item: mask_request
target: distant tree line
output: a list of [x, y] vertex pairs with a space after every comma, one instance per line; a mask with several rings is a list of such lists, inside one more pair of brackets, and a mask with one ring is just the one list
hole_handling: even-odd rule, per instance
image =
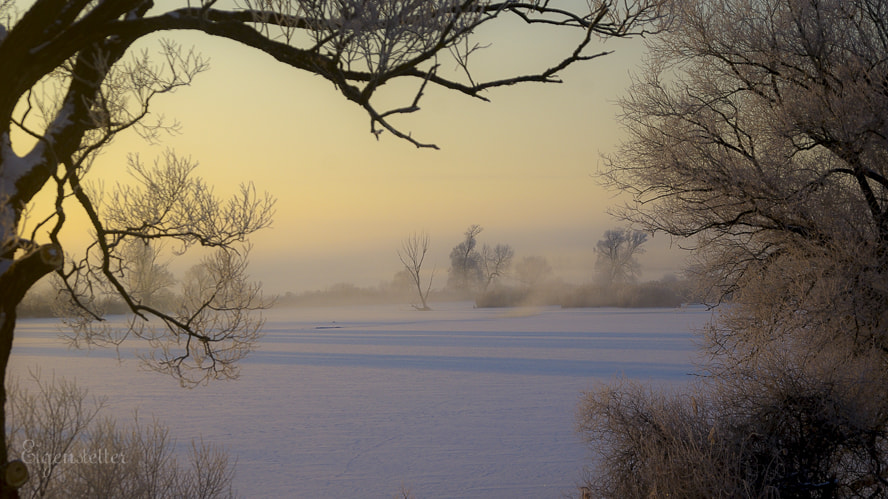
[[551, 306], [576, 307], [673, 307], [692, 301], [700, 301], [694, 294], [694, 288], [688, 280], [672, 275], [657, 281], [637, 282], [642, 269], [636, 257], [645, 251], [642, 245], [647, 241], [647, 233], [625, 228], [608, 229], [593, 249], [596, 255], [596, 277], [592, 282], [576, 285], [555, 276], [553, 269], [546, 258], [534, 255], [517, 258], [511, 245], [504, 243], [489, 244], [478, 241], [483, 229], [480, 225], [470, 225], [459, 242], [450, 251], [446, 282], [443, 287], [433, 288], [435, 269], [429, 269], [428, 255], [431, 247], [431, 238], [425, 231], [415, 232], [403, 239], [397, 253], [403, 267], [392, 279], [373, 286], [362, 287], [348, 283], [337, 283], [325, 289], [298, 293], [287, 293], [277, 298], [277, 304], [285, 306], [304, 306], [350, 304], [412, 303], [417, 310], [429, 310], [433, 301], [474, 300], [476, 307]]
[[[279, 306], [306, 306], [360, 304], [381, 304], [413, 302], [416, 309], [428, 310], [432, 301], [474, 300], [476, 307], [549, 306], [578, 307], [674, 307], [690, 301], [700, 301], [693, 293], [694, 288], [687, 279], [671, 276], [655, 281], [639, 282], [641, 267], [636, 257], [643, 253], [647, 236], [644, 232], [621, 228], [608, 229], [593, 249], [596, 255], [595, 280], [584, 284], [573, 284], [555, 276], [552, 266], [545, 257], [534, 255], [517, 258], [511, 245], [505, 243], [489, 244], [480, 242], [478, 237], [484, 229], [479, 225], [470, 225], [450, 252], [446, 281], [443, 287], [433, 288], [435, 269], [429, 269], [427, 258], [431, 246], [429, 234], [422, 232], [413, 233], [402, 241], [398, 254], [403, 266], [391, 279], [374, 286], [360, 286], [350, 283], [336, 283], [324, 289], [298, 293], [288, 292], [272, 299]], [[178, 280], [162, 257], [163, 248], [137, 241], [126, 248], [127, 264], [121, 272], [121, 278], [138, 302], [161, 310], [173, 310], [185, 300], [185, 296], [199, 293], [207, 272], [212, 270], [205, 262], [190, 269]], [[18, 312], [21, 317], [64, 317], [70, 305], [70, 296], [49, 283], [33, 288], [19, 306]], [[108, 314], [128, 314], [130, 309], [117, 295], [97, 296], [93, 305]]]
[[[210, 255], [187, 270], [181, 278], [177, 278], [169, 268], [169, 262], [164, 260], [164, 249], [162, 245], [137, 240], [126, 243], [120, 253], [124, 256], [117, 271], [119, 281], [127, 290], [129, 298], [141, 306], [169, 313], [175, 313], [195, 301], [225, 300], [229, 298], [221, 291], [225, 279], [246, 277], [242, 268], [234, 272], [232, 266], [246, 266], [246, 254], [236, 261], [218, 254]], [[32, 288], [17, 307], [19, 317], [57, 317], [76, 320], [79, 304], [75, 303], [76, 299], [54, 275]], [[105, 314], [119, 315], [132, 313], [130, 305], [116, 293], [95, 293], [88, 305]], [[258, 288], [244, 281], [235, 286], [244, 293], [258, 293]], [[272, 302], [259, 299], [265, 304]]]
[[608, 229], [593, 249], [596, 255], [595, 278], [593, 282], [579, 285], [568, 283], [554, 275], [553, 270], [545, 258], [538, 256], [530, 256], [520, 259], [513, 266], [514, 250], [508, 244], [484, 245], [478, 251], [476, 237], [483, 229], [473, 224], [465, 233], [465, 239], [452, 249], [450, 256], [451, 265], [448, 285], [473, 297], [477, 307], [504, 307], [534, 305], [556, 305], [564, 307], [674, 307], [693, 300], [691, 285], [686, 281], [673, 276], [657, 281], [638, 283], [641, 268], [636, 256], [644, 252], [642, 246], [647, 240], [647, 233], [626, 228]]

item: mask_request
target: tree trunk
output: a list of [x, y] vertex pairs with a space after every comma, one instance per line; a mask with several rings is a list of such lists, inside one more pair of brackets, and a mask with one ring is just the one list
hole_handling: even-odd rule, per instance
[[[0, 277], [0, 471], [5, 471], [8, 460], [6, 426], [6, 397], [5, 380], [14, 337], [17, 306], [31, 287], [44, 276], [60, 267], [63, 261], [63, 254], [61, 248], [53, 244], [47, 244], [31, 251], [13, 262]], [[0, 499], [19, 497], [16, 490], [5, 482], [6, 473], [0, 473]]]
[[418, 309], [425, 311], [430, 310], [427, 304], [427, 296], [423, 294], [423, 291], [420, 283], [419, 274], [417, 270], [414, 280], [418, 291], [422, 306], [423, 307]]
[[[5, 465], [8, 461], [6, 426], [6, 391], [5, 382], [8, 363], [12, 347], [16, 318], [16, 310], [17, 303], [11, 303], [4, 300], [0, 305], [0, 430], [0, 464]], [[9, 486], [3, 478], [6, 474], [0, 474], [0, 498], [18, 498], [17, 490]]]

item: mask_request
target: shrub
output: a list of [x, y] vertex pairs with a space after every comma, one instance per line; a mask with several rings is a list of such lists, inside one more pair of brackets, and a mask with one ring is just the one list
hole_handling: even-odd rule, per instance
[[479, 308], [515, 307], [530, 304], [531, 293], [529, 289], [525, 288], [500, 287], [488, 291], [477, 296], [475, 300], [475, 306]]
[[591, 284], [577, 288], [573, 293], [565, 294], [561, 305], [567, 308], [590, 307], [652, 308], [657, 307], [679, 307], [684, 301], [682, 297], [671, 285], [655, 282], [639, 284], [629, 284], [617, 286], [606, 286], [598, 284]]
[[888, 401], [876, 394], [883, 390], [886, 380], [875, 360], [840, 358], [829, 355], [796, 362], [774, 356], [771, 366], [758, 365], [757, 375], [709, 380], [688, 394], [656, 393], [626, 381], [585, 394], [578, 417], [578, 429], [599, 456], [593, 467], [587, 470], [587, 484], [595, 497], [631, 498], [664, 497], [706, 498], [731, 497], [884, 497], [888, 490], [884, 466], [888, 459]]
[[106, 402], [102, 399], [87, 400], [88, 390], [77, 387], [75, 383], [54, 377], [47, 382], [41, 379], [39, 373], [31, 373], [37, 392], [27, 391], [18, 380], [11, 381], [7, 390], [8, 455], [13, 459], [21, 459], [27, 466], [30, 478], [18, 492], [24, 498], [59, 497], [151, 498], [166, 497], [211, 498], [234, 496], [232, 485], [234, 470], [227, 453], [201, 441], [192, 443], [187, 466], [183, 467], [173, 452], [175, 443], [170, 437], [168, 428], [155, 419], [146, 425], [135, 415], [132, 425], [120, 428], [113, 419], [97, 417]]

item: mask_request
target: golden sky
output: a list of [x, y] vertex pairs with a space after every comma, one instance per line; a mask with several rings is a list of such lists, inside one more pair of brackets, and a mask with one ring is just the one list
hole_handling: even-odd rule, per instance
[[[482, 225], [479, 243], [513, 245], [517, 260], [530, 255], [546, 256], [559, 275], [569, 281], [582, 282], [592, 279], [593, 247], [604, 231], [618, 225], [605, 211], [616, 203], [615, 194], [600, 187], [595, 177], [601, 153], [610, 151], [619, 139], [616, 101], [629, 84], [629, 71], [641, 61], [641, 43], [609, 42], [599, 48], [616, 52], [562, 72], [563, 84], [532, 84], [489, 91], [490, 103], [437, 89], [428, 89], [420, 112], [395, 122], [421, 140], [438, 144], [442, 150], [420, 149], [385, 132], [378, 141], [370, 132], [366, 113], [340, 96], [326, 80], [288, 68], [251, 49], [199, 35], [174, 34], [169, 37], [197, 47], [210, 61], [211, 68], [190, 86], [157, 98], [152, 111], [181, 121], [183, 133], [154, 146], [123, 137], [100, 158], [90, 179], [112, 184], [123, 174], [127, 152], [138, 152], [145, 160], [160, 155], [167, 146], [200, 162], [197, 173], [213, 185], [219, 194], [233, 192], [241, 182], [251, 181], [278, 199], [274, 227], [254, 236], [250, 271], [271, 293], [320, 289], [341, 281], [370, 286], [389, 279], [401, 268], [396, 252], [403, 237], [424, 229], [431, 237], [430, 265], [437, 268], [437, 284], [445, 284], [449, 253], [470, 224]], [[553, 55], [572, 49], [571, 40], [505, 30], [495, 33], [494, 45], [483, 52], [479, 67], [502, 76], [521, 65], [527, 72], [553, 64]], [[658, 234], [641, 260], [645, 279], [678, 269], [682, 254], [660, 254], [670, 241]], [[414, 86], [389, 88], [387, 95], [410, 103]], [[457, 71], [452, 63], [441, 71]]]

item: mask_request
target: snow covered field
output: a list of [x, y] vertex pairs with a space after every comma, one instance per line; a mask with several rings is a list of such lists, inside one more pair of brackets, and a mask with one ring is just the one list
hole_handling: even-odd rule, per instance
[[241, 496], [273, 498], [391, 498], [405, 485], [419, 498], [555, 498], [573, 494], [588, 453], [574, 432], [574, 415], [581, 392], [621, 375], [657, 383], [688, 382], [695, 351], [690, 328], [702, 326], [711, 316], [705, 308], [623, 310], [619, 309], [473, 309], [471, 303], [443, 303], [430, 312], [419, 312], [405, 306], [382, 306], [279, 309], [270, 311], [260, 348], [242, 363], [241, 379], [187, 390], [168, 377], [141, 371], [137, 359], [119, 363], [113, 350], [69, 351], [58, 337], [54, 320], [25, 320], [20, 324], [13, 352], [12, 371], [21, 374], [38, 364], [46, 374], [76, 378], [92, 395], [109, 397], [108, 413], [127, 423], [137, 406], [141, 418], [154, 414], [167, 424], [183, 446], [194, 437], [225, 445], [237, 461], [236, 487]]

